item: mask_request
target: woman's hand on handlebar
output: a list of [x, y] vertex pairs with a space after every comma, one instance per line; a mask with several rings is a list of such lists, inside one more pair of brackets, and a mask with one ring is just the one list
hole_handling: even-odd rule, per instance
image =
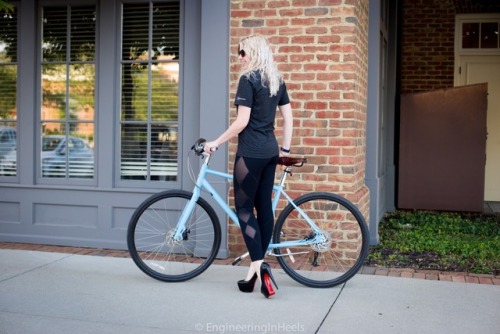
[[218, 148], [218, 144], [214, 141], [210, 141], [212, 142], [206, 142], [204, 145], [204, 151], [209, 154], [211, 154], [215, 152]]

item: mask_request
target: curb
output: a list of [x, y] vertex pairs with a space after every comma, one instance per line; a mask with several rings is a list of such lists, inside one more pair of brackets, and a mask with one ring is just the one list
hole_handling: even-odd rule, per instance
[[[420, 270], [401, 268], [392, 268], [369, 266], [363, 266], [358, 274], [420, 279], [474, 284], [495, 285], [500, 286], [500, 276], [459, 272], [447, 272], [431, 270]], [[57, 246], [38, 244], [0, 242], [0, 249], [63, 253], [68, 254], [110, 257], [129, 258], [129, 253], [125, 250], [104, 249], [66, 246]], [[217, 259], [212, 263], [220, 265], [231, 265], [234, 259]], [[279, 267], [277, 261], [267, 261], [273, 267]], [[250, 260], [244, 260], [239, 265], [244, 265]]]
[[419, 270], [404, 268], [387, 268], [383, 267], [363, 266], [360, 272], [362, 274], [396, 277], [410, 278], [443, 281], [451, 282], [468, 283], [492, 285], [496, 285], [500, 286], [500, 276], [462, 272], [449, 272], [433, 270]]

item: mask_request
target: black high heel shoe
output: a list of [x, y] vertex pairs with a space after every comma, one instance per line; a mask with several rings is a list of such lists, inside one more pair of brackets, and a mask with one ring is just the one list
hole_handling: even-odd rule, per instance
[[256, 273], [255, 273], [251, 279], [247, 281], [245, 280], [239, 280], [237, 283], [240, 291], [243, 292], [248, 293], [253, 292], [254, 286], [256, 281], [258, 277]]
[[271, 272], [270, 266], [266, 263], [264, 261], [261, 265], [260, 271], [261, 281], [261, 293], [267, 298], [269, 298], [275, 294], [275, 292], [272, 286], [271, 281], [273, 282], [276, 287], [276, 289], [279, 289], [273, 276]]

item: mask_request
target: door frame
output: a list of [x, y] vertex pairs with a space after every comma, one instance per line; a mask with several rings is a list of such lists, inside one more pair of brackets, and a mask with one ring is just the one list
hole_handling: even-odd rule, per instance
[[485, 22], [493, 20], [498, 20], [500, 23], [500, 12], [495, 14], [462, 14], [456, 15], [455, 20], [455, 37], [454, 72], [454, 86], [460, 85], [460, 57], [468, 55], [483, 55], [481, 56], [490, 55], [500, 55], [500, 47], [496, 49], [482, 49], [478, 48], [472, 49], [466, 49], [462, 48], [461, 44], [462, 34], [462, 23], [469, 22]]
[[[473, 84], [478, 82], [464, 82], [462, 77], [468, 73], [466, 73], [467, 69], [462, 65], [466, 60], [466, 58], [473, 57], [477, 57], [478, 62], [485, 57], [500, 57], [500, 40], [498, 41], [497, 48], [484, 49], [478, 48], [467, 48], [469, 49], [462, 48], [462, 31], [463, 23], [479, 23], [497, 21], [500, 27], [500, 13], [495, 13], [493, 14], [464, 14], [456, 15], [455, 22], [455, 43], [454, 66], [454, 87], [466, 84]], [[485, 174], [485, 201], [492, 197], [487, 196], [486, 186], [487, 180]], [[485, 172], [492, 167], [485, 166]], [[493, 111], [486, 111], [489, 114]]]

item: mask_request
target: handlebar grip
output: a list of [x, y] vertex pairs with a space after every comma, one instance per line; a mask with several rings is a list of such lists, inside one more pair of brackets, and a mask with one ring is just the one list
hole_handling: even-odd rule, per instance
[[[206, 141], [204, 138], [199, 138], [191, 148], [197, 155], [201, 155], [205, 153], [204, 150], [205, 145]], [[218, 150], [218, 147], [211, 147], [209, 151], [214, 152]]]
[[204, 151], [204, 145], [206, 141], [204, 138], [199, 138], [192, 147], [191, 149], [194, 150], [197, 155], [199, 155], [203, 153]]

